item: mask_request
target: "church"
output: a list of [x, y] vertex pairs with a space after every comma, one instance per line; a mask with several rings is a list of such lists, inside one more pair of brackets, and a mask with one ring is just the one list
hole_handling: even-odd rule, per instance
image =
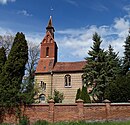
[[82, 78], [83, 72], [83, 68], [86, 64], [86, 61], [72, 62], [58, 62], [57, 59], [58, 47], [56, 42], [54, 38], [54, 34], [55, 30], [53, 26], [52, 19], [52, 17], [50, 17], [48, 24], [46, 28], [46, 33], [41, 43], [40, 52], [40, 58], [37, 65], [35, 73], [35, 89], [37, 89], [37, 93], [35, 97], [37, 103], [47, 103], [48, 97], [49, 96], [53, 96], [54, 92], [54, 90], [56, 90], [64, 94], [64, 100], [61, 102], [64, 103], [74, 103], [75, 101], [77, 90], [77, 89], [82, 88], [83, 82]]

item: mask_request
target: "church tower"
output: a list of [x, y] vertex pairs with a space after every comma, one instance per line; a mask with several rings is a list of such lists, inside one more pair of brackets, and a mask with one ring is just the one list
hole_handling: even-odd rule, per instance
[[46, 33], [41, 43], [40, 54], [40, 58], [37, 65], [35, 73], [35, 82], [34, 86], [36, 95], [34, 96], [35, 102], [46, 103], [48, 99], [49, 96], [53, 97], [54, 93], [54, 89], [63, 93], [65, 98], [63, 101], [63, 103], [74, 103], [75, 101], [75, 97], [77, 90], [77, 89], [82, 88], [83, 81], [82, 79], [83, 71], [84, 73], [83, 68], [86, 64], [86, 61], [72, 62], [57, 62], [57, 50], [58, 48], [56, 43], [54, 40], [54, 34], [55, 30], [53, 26], [52, 19], [52, 17], [50, 17], [46, 29]]
[[38, 65], [36, 69], [36, 73], [38, 73], [43, 72], [41, 73], [47, 72], [51, 72], [51, 70], [52, 70], [54, 66], [57, 61], [57, 50], [58, 48], [56, 42], [54, 40], [54, 34], [55, 30], [52, 23], [52, 19], [51, 15], [48, 23], [48, 24], [46, 28], [46, 34], [44, 38], [41, 43], [40, 54], [40, 59], [38, 63]]

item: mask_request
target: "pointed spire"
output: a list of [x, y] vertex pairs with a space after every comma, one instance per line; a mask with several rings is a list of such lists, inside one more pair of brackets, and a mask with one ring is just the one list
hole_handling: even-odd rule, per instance
[[53, 27], [52, 22], [52, 17], [51, 15], [47, 26], [48, 27]]
[[48, 32], [49, 31], [54, 39], [54, 34], [55, 30], [52, 23], [52, 16], [50, 16], [50, 18], [48, 22], [48, 24], [46, 28], [46, 32]]

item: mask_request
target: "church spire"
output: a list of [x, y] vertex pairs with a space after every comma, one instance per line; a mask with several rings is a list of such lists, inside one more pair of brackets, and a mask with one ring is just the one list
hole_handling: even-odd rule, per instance
[[48, 23], [48, 26], [46, 27], [53, 27], [52, 24], [52, 17], [51, 15]]
[[48, 32], [49, 31], [54, 39], [54, 34], [55, 30], [52, 23], [52, 16], [50, 16], [50, 18], [48, 22], [48, 24], [46, 28], [46, 32]]

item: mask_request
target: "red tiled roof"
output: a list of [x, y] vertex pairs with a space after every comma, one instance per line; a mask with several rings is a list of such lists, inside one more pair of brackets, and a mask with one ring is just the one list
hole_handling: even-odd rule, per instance
[[40, 58], [40, 59], [37, 66], [35, 74], [36, 73], [43, 73], [52, 71], [54, 64], [54, 59], [49, 58], [51, 59], [46, 59], [42, 58], [44, 59]]
[[58, 72], [71, 71], [82, 71], [85, 65], [86, 65], [86, 61], [81, 61], [79, 62], [57, 62], [54, 67], [53, 70], [54, 72]]

